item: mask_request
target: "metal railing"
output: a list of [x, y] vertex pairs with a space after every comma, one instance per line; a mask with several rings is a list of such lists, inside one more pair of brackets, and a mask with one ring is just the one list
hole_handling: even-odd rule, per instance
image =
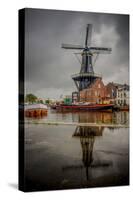
[[72, 78], [83, 77], [98, 77], [102, 78], [102, 75], [101, 74], [91, 73], [77, 73], [79, 74], [75, 74], [71, 76]]

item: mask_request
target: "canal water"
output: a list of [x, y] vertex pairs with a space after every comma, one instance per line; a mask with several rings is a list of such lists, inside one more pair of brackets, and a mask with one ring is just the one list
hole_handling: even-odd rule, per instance
[[113, 113], [109, 112], [91, 112], [59, 113], [49, 110], [48, 115], [40, 119], [35, 118], [31, 119], [26, 118], [26, 121], [31, 121], [36, 122], [43, 121], [60, 122], [96, 122], [100, 127], [92, 127], [61, 125], [31, 124], [25, 124], [25, 184], [28, 191], [43, 190], [68, 189], [112, 186], [129, 185], [129, 128], [104, 128], [100, 126], [100, 123], [115, 124], [129, 124], [129, 112], [117, 112]]

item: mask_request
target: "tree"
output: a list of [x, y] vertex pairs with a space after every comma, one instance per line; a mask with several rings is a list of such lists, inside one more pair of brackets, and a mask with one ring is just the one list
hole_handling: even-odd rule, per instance
[[33, 94], [27, 94], [26, 97], [26, 102], [33, 103], [35, 103], [37, 101], [37, 97]]
[[44, 104], [44, 103], [42, 99], [40, 99], [39, 98], [38, 103]]
[[50, 102], [49, 98], [48, 100], [47, 98], [45, 101], [45, 104], [49, 104]]

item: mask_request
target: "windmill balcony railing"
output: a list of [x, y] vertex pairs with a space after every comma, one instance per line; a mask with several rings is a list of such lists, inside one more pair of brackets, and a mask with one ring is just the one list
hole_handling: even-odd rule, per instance
[[71, 76], [72, 78], [85, 77], [97, 77], [102, 78], [102, 75], [101, 74], [91, 73], [79, 73], [75, 74]]

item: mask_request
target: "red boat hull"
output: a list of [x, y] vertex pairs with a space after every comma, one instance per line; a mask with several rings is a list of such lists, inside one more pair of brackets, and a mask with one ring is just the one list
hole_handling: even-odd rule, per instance
[[56, 109], [59, 110], [92, 110], [90, 111], [95, 110], [112, 110], [114, 106], [113, 104], [96, 104], [94, 105], [60, 105], [56, 106]]

